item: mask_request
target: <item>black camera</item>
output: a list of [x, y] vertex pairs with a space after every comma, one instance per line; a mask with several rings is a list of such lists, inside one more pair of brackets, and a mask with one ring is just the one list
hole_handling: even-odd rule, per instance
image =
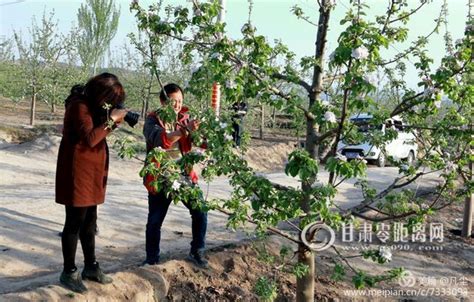
[[134, 127], [138, 122], [140, 116], [139, 113], [134, 112], [129, 110], [124, 118], [125, 122], [126, 121], [130, 127]]
[[[130, 127], [134, 127], [138, 122], [140, 115], [139, 113], [131, 111], [128, 111], [124, 118], [124, 120]], [[118, 104], [120, 105], [116, 106], [117, 109], [125, 109], [124, 105], [122, 104]]]

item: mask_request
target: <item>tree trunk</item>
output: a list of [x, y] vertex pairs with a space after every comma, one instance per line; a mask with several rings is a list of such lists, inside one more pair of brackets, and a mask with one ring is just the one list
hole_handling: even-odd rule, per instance
[[[322, 90], [323, 78], [324, 56], [330, 14], [330, 10], [326, 4], [327, 0], [324, 0], [320, 2], [318, 26], [316, 41], [315, 61], [320, 63], [314, 65], [313, 75], [313, 79], [309, 96], [309, 108], [311, 108], [320, 97]], [[309, 268], [308, 274], [302, 277], [297, 279], [297, 302], [307, 302], [314, 301], [314, 291], [315, 269], [314, 256], [313, 252], [307, 249], [300, 243], [298, 252], [298, 262], [305, 265]], [[305, 149], [313, 159], [318, 160], [319, 156], [319, 142], [318, 138], [319, 126], [315, 122], [315, 120], [307, 116], [306, 119], [306, 144]], [[311, 191], [311, 187], [315, 180], [301, 183], [304, 196], [300, 203], [300, 208], [306, 213], [310, 212], [309, 196], [307, 192]]]
[[272, 128], [275, 129], [276, 127], [276, 110], [277, 109], [273, 108], [272, 119]]
[[265, 116], [264, 105], [263, 103], [261, 106], [261, 114], [260, 119], [261, 117], [260, 124], [260, 139], [264, 140], [263, 139], [264, 135], [264, 127], [265, 127], [264, 123], [265, 119], [264, 120]]
[[33, 84], [32, 95], [31, 101], [30, 118], [30, 125], [33, 126], [34, 126], [35, 122], [35, 118], [36, 104], [36, 94], [37, 96], [36, 89], [36, 88]]
[[299, 244], [298, 249], [298, 263], [306, 265], [309, 269], [307, 274], [302, 277], [297, 279], [297, 284], [296, 301], [314, 301], [314, 285], [315, 267], [314, 254], [303, 245], [305, 244]]
[[147, 101], [146, 98], [143, 98], [142, 102], [141, 115], [140, 113], [141, 118], [144, 118], [146, 113], [146, 109], [145, 109], [147, 105]]
[[[463, 237], [468, 238], [472, 235], [473, 219], [474, 197], [472, 193], [470, 195], [466, 197], [465, 201], [464, 214], [463, 220], [462, 235]], [[473, 176], [473, 164], [472, 159], [469, 163], [470, 176], [469, 174], [469, 176], [472, 182]], [[471, 157], [472, 155], [472, 146], [471, 148]], [[472, 124], [471, 126], [471, 132], [472, 130]]]
[[53, 90], [53, 96], [51, 102], [51, 113], [53, 113], [53, 115], [56, 111], [56, 95], [57, 97], [56, 93], [57, 89], [56, 88], [56, 83], [54, 83]]
[[470, 193], [470, 196], [467, 196], [465, 200], [464, 215], [463, 221], [462, 236], [466, 238], [467, 238], [471, 237], [472, 233], [473, 221], [472, 223], [473, 217], [474, 199], [474, 195]]
[[143, 98], [142, 104], [141, 117], [144, 118], [148, 111], [149, 104], [149, 100], [151, 93], [153, 79], [153, 75], [152, 77], [151, 73], [148, 82], [148, 83], [145, 94], [147, 95]]

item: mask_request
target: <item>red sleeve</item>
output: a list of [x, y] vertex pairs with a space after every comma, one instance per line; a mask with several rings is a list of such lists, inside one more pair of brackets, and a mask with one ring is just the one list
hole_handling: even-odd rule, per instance
[[207, 141], [204, 141], [200, 146], [201, 149], [207, 149]]
[[94, 128], [92, 116], [88, 107], [85, 103], [81, 102], [77, 102], [72, 104], [68, 111], [71, 116], [71, 119], [74, 120], [74, 127], [78, 133], [81, 141], [87, 144], [88, 146], [93, 147], [102, 141], [111, 131], [111, 129], [106, 129], [106, 125], [105, 123]]
[[162, 131], [161, 136], [162, 143], [162, 147], [163, 149], [167, 149], [171, 148], [172, 144], [170, 142], [167, 137], [166, 131]]

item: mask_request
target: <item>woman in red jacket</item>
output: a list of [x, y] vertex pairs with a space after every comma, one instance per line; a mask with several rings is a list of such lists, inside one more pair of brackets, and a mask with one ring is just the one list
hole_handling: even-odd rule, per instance
[[[82, 293], [87, 290], [81, 279], [88, 279], [104, 284], [112, 282], [111, 278], [104, 274], [96, 261], [95, 254], [95, 234], [97, 214], [97, 205], [104, 203], [108, 171], [109, 157], [106, 137], [118, 124], [122, 122], [127, 111], [122, 109], [113, 109], [123, 103], [125, 96], [123, 87], [115, 75], [108, 73], [103, 73], [90, 79], [84, 87], [82, 91], [76, 87], [67, 99], [64, 121], [63, 134], [59, 149], [56, 176], [56, 202], [65, 205], [66, 218], [62, 236], [62, 249], [64, 260], [64, 269], [60, 277], [60, 282], [65, 286], [73, 291]], [[80, 276], [75, 265], [75, 257], [78, 239], [80, 239], [84, 255], [84, 269]], [[107, 122], [110, 118], [114, 123], [111, 128]], [[110, 110], [104, 109], [105, 104], [112, 105]]]

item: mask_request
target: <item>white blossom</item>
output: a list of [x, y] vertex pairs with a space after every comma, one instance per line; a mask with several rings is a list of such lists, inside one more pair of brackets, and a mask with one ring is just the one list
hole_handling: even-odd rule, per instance
[[439, 107], [440, 109], [442, 105], [442, 101], [440, 100], [435, 100], [434, 102], [434, 106], [439, 109]]
[[409, 170], [409, 166], [406, 164], [404, 164], [400, 166], [401, 171], [408, 171]]
[[391, 261], [392, 259], [392, 253], [390, 249], [390, 248], [385, 247], [381, 246], [379, 249], [379, 253], [381, 257], [387, 261]]
[[211, 59], [215, 59], [219, 61], [223, 60], [222, 59], [222, 55], [218, 53], [212, 53], [210, 56]]
[[243, 61], [241, 61], [237, 63], [238, 69], [240, 70], [242, 68], [248, 67], [248, 63]]
[[252, 62], [248, 65], [252, 68], [255, 69], [259, 68], [260, 67], [256, 64]]
[[336, 153], [335, 159], [346, 162], [347, 161], [347, 157], [338, 152], [339, 153]]
[[221, 122], [220, 125], [221, 129], [226, 129], [228, 125], [226, 124], [228, 123]]
[[351, 56], [356, 59], [364, 59], [368, 58], [369, 54], [369, 53], [368, 49], [364, 46], [362, 45], [357, 48], [352, 50]]
[[228, 134], [224, 135], [225, 140], [228, 141], [232, 141], [233, 139], [232, 135]]
[[181, 188], [181, 183], [179, 181], [175, 180], [174, 182], [173, 180], [172, 189], [175, 191], [179, 190], [180, 186]]
[[363, 79], [368, 83], [374, 86], [378, 85], [377, 84], [377, 80], [374, 74], [370, 73], [372, 74], [368, 74], [364, 75]]
[[206, 151], [201, 148], [195, 148], [197, 149], [193, 149], [191, 152], [197, 155], [204, 155], [205, 152]]
[[456, 170], [457, 169], [457, 165], [453, 162], [452, 161], [448, 161], [446, 164], [445, 168], [444, 169], [445, 173], [450, 173]]
[[180, 5], [179, 5], [175, 7], [174, 12], [175, 14], [180, 12], [181, 11], [183, 7]]
[[271, 95], [270, 98], [270, 100], [274, 101], [278, 99], [278, 96], [276, 95]]
[[226, 87], [229, 89], [235, 89], [237, 86], [235, 82], [236, 81], [231, 80], [227, 80], [226, 83]]
[[148, 17], [151, 18], [157, 15], [156, 14], [155, 12], [150, 12], [152, 11], [148, 12]]
[[336, 117], [334, 113], [330, 111], [328, 111], [324, 114], [324, 118], [327, 122], [332, 123], [336, 123]]
[[332, 7], [336, 5], [336, 0], [326, 0], [326, 5]]
[[198, 8], [195, 8], [193, 11], [194, 16], [196, 17], [201, 16], [203, 15], [202, 11]]
[[425, 84], [429, 86], [433, 86], [433, 84], [432, 79], [428, 76], [424, 77], [423, 76], [422, 80]]
[[255, 32], [255, 27], [253, 26], [249, 23], [246, 23], [242, 26], [241, 31], [242, 33], [251, 32]]
[[432, 87], [426, 87], [423, 93], [424, 98], [425, 97], [432, 97], [430, 96], [434, 93], [435, 89]]

